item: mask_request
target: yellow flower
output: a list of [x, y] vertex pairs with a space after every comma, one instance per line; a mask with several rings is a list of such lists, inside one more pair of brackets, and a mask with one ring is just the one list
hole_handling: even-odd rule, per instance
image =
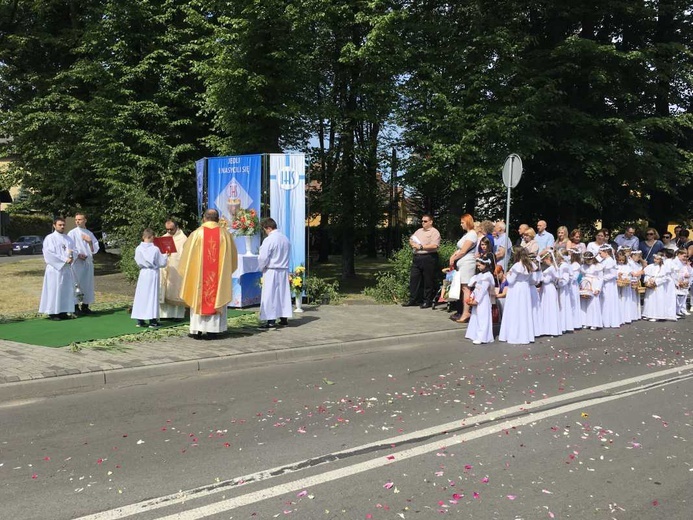
[[303, 274], [305, 271], [305, 267], [303, 266], [299, 266], [295, 269], [295, 273], [301, 275], [299, 274]]

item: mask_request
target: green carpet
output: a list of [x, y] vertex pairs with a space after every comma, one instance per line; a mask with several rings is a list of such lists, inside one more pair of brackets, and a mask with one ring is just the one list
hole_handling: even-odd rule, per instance
[[[49, 347], [62, 347], [75, 343], [104, 339], [131, 334], [145, 333], [155, 329], [140, 328], [136, 327], [136, 320], [131, 319], [128, 310], [120, 308], [107, 310], [95, 311], [90, 315], [62, 321], [54, 321], [44, 318], [5, 323], [0, 325], [0, 339]], [[175, 322], [171, 320], [160, 321], [162, 328], [178, 326], [189, 323], [187, 319], [182, 322]], [[246, 314], [252, 314], [252, 311], [228, 309], [228, 318], [237, 317]]]

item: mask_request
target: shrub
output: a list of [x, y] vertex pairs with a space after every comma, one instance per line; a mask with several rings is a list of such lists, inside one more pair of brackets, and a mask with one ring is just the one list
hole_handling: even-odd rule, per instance
[[52, 220], [50, 216], [37, 214], [10, 214], [7, 230], [7, 234], [14, 240], [24, 235], [37, 235], [43, 238], [52, 232]]
[[330, 283], [323, 279], [313, 276], [306, 276], [305, 281], [304, 290], [309, 303], [327, 304], [340, 302], [341, 297], [339, 290], [339, 282], [337, 281]]
[[[404, 239], [401, 249], [397, 251], [389, 261], [391, 265], [391, 271], [376, 273], [376, 286], [364, 289], [364, 294], [381, 303], [400, 303], [409, 300], [409, 279], [413, 256], [413, 252], [408, 243], [408, 239]], [[439, 249], [439, 269], [447, 267], [449, 258], [456, 249], [455, 243], [448, 241], [441, 241]], [[437, 277], [437, 282], [442, 280], [442, 272], [438, 271], [441, 275]]]

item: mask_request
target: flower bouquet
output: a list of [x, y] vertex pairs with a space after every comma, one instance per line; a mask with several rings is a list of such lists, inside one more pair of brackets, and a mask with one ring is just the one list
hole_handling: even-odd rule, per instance
[[304, 288], [305, 282], [305, 267], [300, 264], [293, 272], [289, 273], [289, 279], [291, 294], [298, 298], [302, 293]]
[[260, 227], [259, 224], [259, 219], [256, 210], [252, 209], [239, 208], [234, 215], [231, 224], [231, 228], [237, 236], [252, 236], [258, 233]]
[[305, 284], [305, 267], [301, 265], [296, 267], [294, 271], [289, 273], [289, 278], [290, 290], [295, 299], [295, 305], [296, 307], [295, 312], [299, 313], [303, 313], [302, 304], [302, 295]]

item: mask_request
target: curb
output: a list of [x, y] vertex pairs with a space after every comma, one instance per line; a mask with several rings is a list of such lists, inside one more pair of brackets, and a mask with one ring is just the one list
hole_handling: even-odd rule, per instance
[[424, 331], [420, 333], [352, 341], [331, 343], [248, 353], [236, 353], [218, 357], [193, 360], [163, 363], [138, 367], [96, 371], [82, 374], [68, 375], [2, 384], [0, 388], [0, 403], [26, 399], [52, 397], [67, 394], [85, 392], [126, 384], [145, 383], [153, 378], [183, 376], [260, 367], [273, 363], [281, 364], [340, 357], [357, 354], [367, 354], [375, 351], [428, 345], [433, 341], [447, 340], [460, 337], [460, 328], [440, 331]]

